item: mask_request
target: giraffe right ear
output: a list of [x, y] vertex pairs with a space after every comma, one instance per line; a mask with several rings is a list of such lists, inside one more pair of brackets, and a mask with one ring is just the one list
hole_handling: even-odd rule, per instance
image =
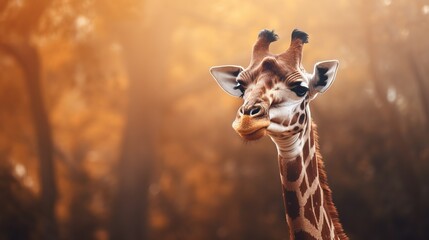
[[339, 64], [339, 60], [327, 60], [329, 61], [324, 61], [316, 63], [314, 67], [314, 72], [310, 77], [310, 99], [314, 99], [318, 93], [324, 93], [332, 84], [335, 79], [335, 78]]
[[223, 66], [219, 66], [211, 67], [210, 70], [211, 75], [212, 75], [217, 82], [220, 87], [229, 94], [236, 97], [240, 97], [243, 94], [240, 89], [236, 88], [237, 84], [236, 79], [240, 72], [244, 71], [243, 67], [239, 66], [231, 65], [225, 65]]

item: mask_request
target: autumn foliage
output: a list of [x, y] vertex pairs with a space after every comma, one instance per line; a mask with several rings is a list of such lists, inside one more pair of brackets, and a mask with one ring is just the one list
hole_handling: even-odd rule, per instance
[[320, 143], [334, 200], [346, 232], [353, 239], [429, 239], [429, 221], [429, 74], [429, 5], [423, 1], [388, 0], [346, 1], [257, 1], [223, 0], [212, 1], [100, 0], [71, 1], [67, 0], [0, 0], [0, 239], [123, 239], [289, 239], [283, 211], [275, 145], [267, 139], [245, 144], [232, 129], [231, 124], [241, 100], [229, 96], [220, 90], [207, 71], [213, 65], [232, 64], [248, 66], [252, 46], [261, 28], [275, 29], [282, 40], [272, 44], [272, 52], [282, 52], [287, 48], [291, 29], [304, 29], [311, 36], [304, 51], [303, 64], [309, 72], [316, 61], [338, 58], [341, 67], [332, 88], [312, 103], [312, 114], [319, 127]]

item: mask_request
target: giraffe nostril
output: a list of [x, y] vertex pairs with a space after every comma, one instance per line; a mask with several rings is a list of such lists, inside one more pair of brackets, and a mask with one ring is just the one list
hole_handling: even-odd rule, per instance
[[244, 107], [240, 107], [239, 111], [240, 113], [240, 114], [244, 115], [245, 114]]
[[253, 108], [252, 108], [249, 113], [250, 116], [254, 116], [258, 115], [261, 111], [261, 107], [257, 106]]
[[257, 106], [248, 107], [244, 106], [240, 107], [238, 112], [239, 112], [240, 115], [247, 115], [252, 117], [256, 117], [263, 114], [264, 113], [263, 109], [264, 110], [261, 106], [257, 105]]

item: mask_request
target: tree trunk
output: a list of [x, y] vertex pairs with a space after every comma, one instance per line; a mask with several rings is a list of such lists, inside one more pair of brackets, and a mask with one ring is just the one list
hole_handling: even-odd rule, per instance
[[148, 239], [148, 213], [148, 190], [150, 186], [152, 169], [157, 158], [157, 149], [162, 120], [161, 116], [163, 81], [165, 74], [165, 60], [161, 59], [161, 50], [162, 42], [155, 41], [162, 37], [159, 31], [155, 34], [149, 30], [130, 24], [125, 24], [116, 29], [124, 50], [124, 55], [130, 83], [129, 88], [129, 100], [128, 117], [124, 132], [122, 151], [119, 162], [118, 171], [118, 188], [112, 216], [111, 239], [132, 240]]
[[19, 44], [14, 44], [0, 43], [2, 49], [3, 49], [14, 58], [21, 67], [23, 71], [28, 94], [29, 95], [30, 105], [36, 136], [38, 159], [39, 157], [39, 175], [41, 188], [41, 192], [40, 196], [41, 200], [43, 239], [50, 240], [58, 239], [58, 229], [55, 214], [55, 208], [57, 196], [57, 189], [55, 179], [55, 171], [53, 159], [53, 143], [51, 130], [46, 109], [43, 100], [43, 96], [41, 86], [41, 80], [40, 61], [37, 49], [25, 41]]

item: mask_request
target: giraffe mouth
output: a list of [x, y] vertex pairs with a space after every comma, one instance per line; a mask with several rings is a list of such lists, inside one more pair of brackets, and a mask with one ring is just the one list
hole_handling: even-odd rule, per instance
[[233, 123], [233, 127], [236, 132], [243, 138], [250, 141], [259, 139], [266, 135], [268, 126], [269, 126], [270, 122], [268, 118], [265, 118], [255, 119], [249, 116], [241, 116], [243, 117], [238, 117]]
[[249, 133], [242, 133], [238, 132], [239, 135], [246, 140], [252, 141], [253, 140], [257, 140], [261, 138], [266, 135], [266, 127], [262, 128], [261, 128]]

